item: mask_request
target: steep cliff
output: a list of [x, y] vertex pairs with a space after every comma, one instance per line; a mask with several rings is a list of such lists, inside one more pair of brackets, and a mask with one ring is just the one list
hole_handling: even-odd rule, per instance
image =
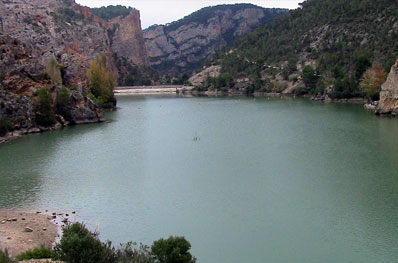
[[[140, 16], [138, 10], [132, 10], [127, 15], [114, 18], [108, 21], [93, 15], [90, 9], [77, 5], [73, 0], [38, 0], [34, 1], [16, 0], [0, 0], [0, 122], [10, 124], [8, 130], [25, 133], [40, 130], [46, 130], [54, 127], [39, 127], [35, 118], [35, 108], [38, 90], [44, 88], [50, 95], [54, 113], [58, 114], [55, 105], [56, 99], [62, 86], [66, 86], [70, 95], [68, 102], [68, 119], [56, 115], [57, 121], [55, 126], [71, 124], [89, 123], [103, 120], [101, 109], [90, 99], [86, 96], [89, 92], [87, 73], [90, 63], [100, 54], [105, 54], [108, 59], [109, 66], [115, 70], [114, 75], [119, 75], [114, 58], [119, 57], [138, 65], [146, 65], [148, 62], [141, 29]], [[49, 69], [50, 61], [59, 75], [56, 82]]]
[[382, 86], [382, 88], [380, 94], [380, 99], [377, 110], [376, 112], [380, 114], [390, 114], [396, 116], [398, 115], [398, 59], [397, 62], [393, 65], [389, 74], [387, 80]]
[[120, 16], [107, 21], [107, 28], [111, 42], [111, 47], [113, 51], [118, 57], [122, 57], [128, 59], [135, 64], [141, 66], [145, 66], [149, 65], [149, 61], [141, 27], [140, 13], [137, 9], [132, 9], [128, 15], [124, 16]]
[[208, 58], [223, 46], [232, 44], [233, 40], [259, 26], [271, 21], [279, 15], [286, 13], [286, 10], [280, 9], [265, 9], [254, 5], [246, 4], [239, 4], [235, 5], [223, 5], [205, 8], [198, 11], [176, 22], [165, 25], [156, 25], [144, 30], [144, 37], [151, 65], [162, 73], [167, 73], [173, 75], [184, 73], [190, 74], [201, 66], [203, 61]]

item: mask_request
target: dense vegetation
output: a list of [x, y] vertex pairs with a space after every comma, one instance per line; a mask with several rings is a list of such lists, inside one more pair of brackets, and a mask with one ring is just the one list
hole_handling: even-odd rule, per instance
[[92, 12], [97, 16], [103, 19], [107, 20], [120, 16], [126, 16], [131, 12], [132, 8], [119, 5], [114, 6], [112, 5], [106, 7], [105, 6], [98, 8], [91, 8]]
[[294, 84], [299, 79], [303, 79], [304, 85], [295, 91], [299, 93], [322, 94], [328, 86], [334, 87], [328, 94], [333, 98], [349, 98], [354, 96], [363, 95], [359, 85], [365, 71], [374, 64], [379, 64], [388, 72], [398, 55], [398, 13], [397, 2], [392, 0], [306, 0], [299, 9], [290, 11], [288, 15], [279, 18], [259, 29], [237, 40], [234, 47], [225, 49], [216, 54], [212, 62], [222, 65], [222, 75], [216, 79], [208, 79], [208, 87], [219, 88], [223, 86], [230, 88], [237, 88], [238, 79], [249, 78], [249, 86], [252, 90], [271, 91], [278, 91], [287, 81]]
[[[167, 239], [161, 239], [153, 242], [152, 246], [147, 246], [142, 244], [138, 245], [132, 242], [122, 245], [118, 249], [112, 246], [111, 242], [102, 242], [98, 237], [99, 233], [94, 233], [88, 230], [85, 225], [79, 223], [67, 224], [63, 229], [63, 234], [60, 241], [53, 250], [42, 247], [27, 251], [17, 256], [16, 260], [45, 259], [61, 260], [66, 263], [137, 263], [195, 263], [197, 259], [190, 254], [191, 244], [183, 237], [170, 237]], [[13, 263], [15, 262], [9, 255], [7, 251], [0, 251], [0, 263]]]

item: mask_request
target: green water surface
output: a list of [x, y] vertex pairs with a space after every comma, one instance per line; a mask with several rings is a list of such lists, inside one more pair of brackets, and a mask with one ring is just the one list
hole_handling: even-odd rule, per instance
[[0, 146], [0, 208], [34, 210], [77, 211], [77, 220], [83, 221], [92, 229], [100, 229], [102, 239], [108, 239], [117, 244], [131, 240], [150, 244], [154, 240], [172, 235], [184, 235], [193, 245], [193, 253], [200, 263], [285, 263], [398, 262], [398, 119], [380, 118], [356, 105], [314, 102], [301, 99], [142, 97], [119, 97], [120, 111], [107, 113], [108, 123], [71, 127], [59, 131], [28, 136], [10, 143]]

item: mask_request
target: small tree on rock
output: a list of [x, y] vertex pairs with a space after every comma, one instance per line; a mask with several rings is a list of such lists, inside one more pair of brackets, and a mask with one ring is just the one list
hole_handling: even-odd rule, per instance
[[116, 101], [114, 97], [113, 90], [115, 85], [115, 81], [113, 79], [111, 71], [107, 66], [107, 62], [105, 54], [100, 54], [102, 55], [97, 56], [96, 60], [92, 62], [90, 68], [88, 72], [89, 84], [91, 93], [93, 94], [96, 99], [96, 102], [105, 108], [114, 106]]
[[380, 64], [375, 63], [375, 64], [365, 72], [362, 78], [360, 83], [360, 87], [364, 95], [370, 100], [378, 100], [382, 84], [384, 83], [386, 79], [388, 74]]

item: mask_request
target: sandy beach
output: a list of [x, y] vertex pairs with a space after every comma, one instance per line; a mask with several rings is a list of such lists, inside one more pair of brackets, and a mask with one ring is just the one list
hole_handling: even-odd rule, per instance
[[28, 250], [39, 247], [43, 245], [46, 247], [51, 248], [57, 238], [58, 232], [58, 227], [54, 222], [52, 216], [39, 213], [29, 213], [17, 211], [4, 211], [0, 210], [0, 250], [8, 249], [10, 255], [15, 256]]

